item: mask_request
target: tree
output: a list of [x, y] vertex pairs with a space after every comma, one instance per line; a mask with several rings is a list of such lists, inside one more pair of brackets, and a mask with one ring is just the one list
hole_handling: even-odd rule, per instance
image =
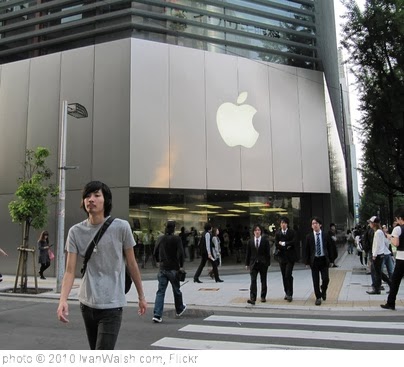
[[18, 269], [16, 277], [16, 285], [19, 274], [21, 274], [21, 292], [27, 291], [27, 263], [28, 257], [29, 235], [31, 226], [36, 229], [42, 228], [47, 224], [48, 210], [48, 200], [49, 196], [54, 197], [58, 196], [58, 189], [55, 184], [47, 183], [54, 173], [47, 167], [45, 160], [49, 157], [50, 151], [46, 148], [37, 146], [36, 150], [26, 150], [25, 162], [23, 164], [23, 177], [18, 179], [19, 185], [15, 193], [17, 199], [10, 202], [8, 206], [10, 215], [13, 222], [22, 224], [22, 234], [23, 242], [19, 250], [20, 251]]
[[342, 44], [348, 52], [351, 69], [356, 78], [359, 92], [360, 108], [363, 113], [360, 123], [360, 131], [364, 148], [364, 163], [367, 172], [378, 176], [391, 192], [404, 192], [404, 43], [404, 0], [367, 0], [364, 11], [360, 9], [354, 0], [341, 0], [348, 10], [345, 16], [346, 22], [343, 27], [343, 37]]

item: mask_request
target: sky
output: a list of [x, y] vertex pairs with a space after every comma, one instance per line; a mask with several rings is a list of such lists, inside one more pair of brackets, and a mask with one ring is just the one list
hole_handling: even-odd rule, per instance
[[[354, 127], [359, 125], [357, 122], [360, 119], [361, 113], [358, 109], [358, 101], [357, 94], [355, 86], [355, 80], [354, 76], [348, 73], [349, 90], [350, 98], [350, 102], [351, 122]], [[337, 31], [337, 38], [338, 46], [340, 46], [339, 42], [341, 37], [340, 35], [341, 31], [341, 23], [343, 23], [343, 19], [341, 19], [341, 15], [345, 14], [345, 7], [342, 5], [340, 0], [334, 0], [335, 14], [335, 20]], [[356, 133], [354, 128], [354, 140], [356, 148], [357, 158], [357, 162], [358, 164], [362, 156], [362, 149], [360, 144]], [[356, 0], [356, 2], [363, 10], [366, 0]], [[359, 174], [358, 178], [359, 182], [359, 189], [361, 192], [362, 181]]]

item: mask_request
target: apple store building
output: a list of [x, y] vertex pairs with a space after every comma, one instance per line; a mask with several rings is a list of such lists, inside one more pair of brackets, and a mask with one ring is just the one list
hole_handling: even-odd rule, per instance
[[[66, 229], [83, 219], [85, 214], [80, 208], [81, 188], [91, 180], [102, 180], [111, 187], [113, 196], [113, 215], [127, 220], [138, 234], [151, 230], [155, 233], [162, 231], [168, 218], [176, 221], [178, 230], [183, 226], [187, 232], [193, 227], [201, 233], [205, 222], [235, 232], [252, 228], [253, 224], [260, 223], [268, 232], [279, 226], [280, 216], [289, 216], [291, 226], [299, 229], [302, 235], [310, 230], [310, 216], [320, 216], [328, 226], [329, 222], [346, 223], [348, 208], [345, 162], [331, 101], [323, 72], [315, 70], [143, 39], [129, 37], [0, 64], [0, 169], [0, 205], [2, 236], [5, 243], [15, 244], [16, 238], [21, 238], [21, 226], [12, 223], [7, 208], [18, 186], [18, 178], [22, 176], [25, 150], [41, 146], [49, 148], [51, 153], [48, 163], [54, 173], [52, 180], [57, 184], [61, 110], [62, 101], [82, 104], [88, 110], [88, 117], [83, 119], [67, 118], [66, 165], [78, 168], [66, 171]], [[47, 227], [53, 242], [56, 238], [57, 208], [52, 204]], [[10, 261], [9, 272], [14, 271], [15, 262]]]

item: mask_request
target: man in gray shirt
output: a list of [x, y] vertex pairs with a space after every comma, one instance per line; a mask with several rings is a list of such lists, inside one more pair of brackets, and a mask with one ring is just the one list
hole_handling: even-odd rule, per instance
[[79, 299], [88, 339], [91, 349], [104, 349], [113, 350], [117, 340], [122, 318], [122, 308], [126, 305], [125, 288], [125, 259], [131, 278], [135, 285], [139, 299], [139, 315], [143, 315], [146, 311], [147, 306], [142, 285], [140, 273], [135, 257], [133, 248], [135, 244], [129, 222], [115, 218], [98, 242], [95, 237], [109, 216], [112, 208], [112, 195], [108, 186], [98, 181], [93, 181], [84, 186], [81, 205], [88, 217], [86, 220], [75, 225], [69, 230], [66, 246], [67, 254], [67, 261], [57, 313], [58, 319], [62, 322], [67, 323], [68, 309], [67, 299], [73, 285], [78, 254], [83, 258], [91, 241], [95, 240], [97, 244], [87, 265], [79, 291]]

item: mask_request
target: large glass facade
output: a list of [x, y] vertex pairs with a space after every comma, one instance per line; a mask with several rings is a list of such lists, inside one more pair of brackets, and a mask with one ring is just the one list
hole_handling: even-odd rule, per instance
[[255, 223], [261, 224], [270, 235], [275, 228], [279, 228], [280, 216], [287, 216], [290, 220], [290, 226], [298, 226], [300, 222], [300, 197], [289, 194], [256, 192], [230, 191], [175, 190], [171, 189], [143, 189], [131, 188], [130, 193], [130, 219], [133, 229], [139, 233], [148, 233], [151, 229], [156, 235], [163, 229], [167, 220], [175, 220], [177, 224], [177, 230], [184, 226], [187, 231], [194, 227], [201, 234], [205, 223], [209, 222], [223, 230], [234, 232], [245, 230], [250, 231]]
[[315, 20], [314, 1], [214, 0], [197, 1], [193, 0], [140, 1], [120, 0], [112, 0], [107, 3], [100, 1], [72, 1], [68, 3], [54, 0], [42, 0], [11, 6], [16, 2], [6, 1], [0, 2], [0, 63], [47, 54], [67, 49], [128, 37], [140, 38], [216, 52], [225, 53], [312, 69], [318, 69], [318, 58]]

